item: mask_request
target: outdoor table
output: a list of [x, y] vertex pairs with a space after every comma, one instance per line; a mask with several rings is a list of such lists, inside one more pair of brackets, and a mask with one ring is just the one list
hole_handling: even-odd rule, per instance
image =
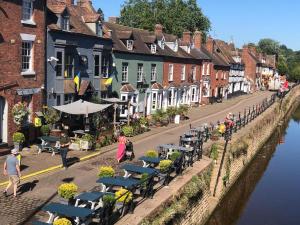
[[155, 165], [159, 164], [162, 159], [158, 157], [149, 157], [143, 156], [138, 159], [142, 161], [143, 161], [143, 167], [149, 167], [151, 165]]
[[[78, 206], [80, 201], [87, 202], [91, 203], [91, 210], [94, 210], [98, 208], [102, 206], [102, 202], [101, 200], [103, 196], [108, 194], [112, 194], [114, 193], [100, 192], [85, 192], [80, 194], [75, 197], [76, 201], [75, 205], [76, 207]], [[97, 202], [99, 203], [98, 205], [99, 207], [96, 207]]]
[[51, 154], [52, 152], [52, 156], [54, 156], [57, 149], [54, 147], [50, 145], [54, 143], [55, 143], [61, 139], [59, 137], [51, 136], [42, 136], [38, 138], [42, 141], [41, 147], [41, 151], [39, 151], [39, 153], [45, 149], [49, 151]]
[[196, 154], [198, 156], [198, 160], [201, 159], [202, 155], [202, 147], [201, 142], [202, 140], [196, 137], [190, 137], [188, 138], [184, 137], [180, 137], [180, 145], [183, 146], [188, 146], [193, 147], [194, 151], [193, 154], [193, 158]]
[[85, 208], [76, 207], [62, 204], [58, 203], [51, 203], [42, 208], [42, 211], [46, 211], [49, 215], [49, 220], [46, 222], [52, 224], [55, 217], [58, 216], [64, 216], [68, 217], [75, 218], [75, 223], [78, 225], [79, 225], [81, 221], [85, 221], [90, 217], [92, 216], [93, 212], [92, 210]]
[[[111, 187], [116, 186], [123, 187], [127, 189], [133, 189], [141, 182], [137, 179], [120, 177], [118, 176], [116, 177], [103, 177], [98, 179], [97, 182], [102, 184], [102, 192], [107, 192]], [[108, 188], [105, 187], [108, 186]]]
[[157, 173], [158, 171], [155, 169], [144, 167], [138, 166], [131, 164], [126, 164], [120, 168], [125, 171], [125, 173], [124, 177], [127, 178], [132, 175], [131, 174], [131, 173], [146, 174], [150, 175], [151, 176]]
[[[182, 146], [178, 146], [169, 144], [165, 145], [161, 145], [158, 147], [163, 149], [164, 152], [164, 149], [171, 150], [177, 150], [183, 153], [184, 155], [183, 165], [185, 166], [186, 164], [192, 166], [193, 164], [193, 158], [194, 148], [187, 148]], [[186, 161], [186, 157], [188, 158]], [[167, 154], [171, 155], [170, 153]]]

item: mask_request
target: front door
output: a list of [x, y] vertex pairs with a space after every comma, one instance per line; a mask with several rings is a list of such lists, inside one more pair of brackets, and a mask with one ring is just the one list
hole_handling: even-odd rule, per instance
[[5, 100], [4, 98], [0, 96], [0, 143], [2, 143], [4, 138], [3, 136], [4, 130], [4, 112], [5, 104]]

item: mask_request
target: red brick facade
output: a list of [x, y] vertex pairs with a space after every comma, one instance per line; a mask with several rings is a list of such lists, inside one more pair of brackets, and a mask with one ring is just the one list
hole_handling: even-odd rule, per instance
[[[1, 67], [0, 76], [0, 97], [4, 98], [8, 107], [7, 122], [7, 127], [2, 128], [7, 130], [7, 140], [2, 140], [12, 144], [12, 134], [18, 129], [14, 123], [11, 112], [12, 107], [18, 102], [22, 100], [22, 96], [18, 95], [17, 89], [42, 88], [44, 83], [45, 68], [44, 70], [45, 58], [45, 6], [46, 4], [44, 0], [33, 1], [33, 9], [32, 20], [37, 24], [22, 23], [22, 0], [6, 0], [0, 2], [0, 63]], [[29, 75], [21, 75], [22, 69], [21, 64], [22, 56], [22, 39], [21, 34], [30, 35], [35, 35], [35, 38], [32, 43], [32, 70], [36, 73]], [[42, 89], [38, 93], [32, 95], [31, 109], [31, 113], [41, 111], [42, 99]]]
[[245, 76], [249, 81], [250, 79], [251, 87], [251, 91], [255, 91], [256, 89], [256, 78], [257, 74], [256, 71], [258, 59], [256, 59], [256, 49], [248, 46], [244, 46], [243, 48], [242, 55], [242, 59], [245, 65]]

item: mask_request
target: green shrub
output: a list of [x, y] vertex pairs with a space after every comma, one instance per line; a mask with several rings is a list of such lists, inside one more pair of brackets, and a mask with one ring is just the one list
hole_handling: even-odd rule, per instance
[[93, 144], [95, 141], [95, 137], [92, 135], [88, 134], [84, 134], [81, 139], [84, 141], [88, 141], [88, 142]]
[[15, 132], [13, 135], [13, 142], [17, 143], [21, 143], [25, 142], [25, 137], [23, 133], [19, 132]]
[[105, 195], [104, 195], [102, 199], [103, 199], [103, 201], [104, 205], [108, 205], [114, 203], [115, 201], [115, 196], [113, 195], [107, 194]]
[[177, 113], [183, 116], [187, 115], [188, 111], [188, 106], [186, 105], [180, 105], [178, 109], [177, 108]]
[[74, 183], [65, 183], [61, 184], [58, 188], [58, 195], [63, 198], [65, 199], [69, 199], [73, 198], [76, 194], [78, 190], [78, 188], [76, 184]]
[[161, 160], [159, 164], [159, 168], [162, 173], [163, 173], [167, 172], [172, 164], [172, 161], [170, 160]]
[[148, 119], [146, 117], [142, 117], [140, 118], [139, 119], [139, 123], [140, 125], [146, 127], [144, 126], [148, 126]]
[[50, 133], [50, 129], [49, 125], [42, 125], [40, 129], [41, 133], [45, 136], [48, 136]]
[[53, 222], [53, 225], [72, 225], [72, 222], [69, 220], [65, 218], [60, 218], [56, 220]]
[[217, 160], [218, 156], [218, 148], [216, 144], [213, 144], [211, 147], [211, 151], [210, 158], [214, 159], [212, 160]]
[[176, 151], [170, 155], [170, 160], [174, 162], [175, 160], [176, 162], [176, 158], [177, 160], [180, 156], [181, 158], [181, 155], [182, 153], [178, 151]]
[[145, 155], [147, 157], [153, 158], [157, 158], [158, 156], [158, 154], [156, 150], [148, 150]]
[[115, 175], [115, 171], [112, 167], [108, 166], [107, 167], [105, 166], [101, 166], [99, 170], [99, 174], [97, 175], [101, 178], [102, 177], [113, 177]]
[[133, 127], [129, 125], [126, 125], [122, 127], [122, 131], [126, 137], [130, 137], [133, 136], [134, 132], [134, 131]]
[[122, 188], [120, 189], [116, 192], [115, 193], [115, 199], [118, 201], [116, 202], [129, 203], [132, 199], [133, 195], [132, 192], [131, 192], [126, 189]]
[[57, 110], [53, 109], [55, 108], [48, 107], [48, 108], [44, 110], [43, 115], [47, 124], [54, 125], [60, 118], [60, 116]]
[[152, 117], [155, 122], [163, 122], [164, 120], [168, 120], [168, 116], [167, 113], [160, 109], [156, 110], [154, 114], [153, 113]]

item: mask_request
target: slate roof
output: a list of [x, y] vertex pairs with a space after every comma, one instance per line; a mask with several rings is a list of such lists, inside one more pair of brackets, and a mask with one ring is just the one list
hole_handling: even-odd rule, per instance
[[100, 14], [96, 13], [95, 10], [92, 10], [82, 6], [76, 5], [67, 5], [64, 0], [48, 0], [47, 2], [47, 6], [50, 12], [52, 12], [52, 16], [48, 16], [48, 22], [47, 22], [49, 30], [62, 30], [60, 26], [57, 23], [57, 18], [56, 14], [60, 14], [67, 13], [70, 17], [70, 32], [83, 34], [92, 36], [96, 36], [99, 37], [84, 23], [87, 23], [96, 22], [100, 20]]
[[197, 49], [195, 48], [191, 49], [191, 55], [195, 58], [203, 60], [211, 60], [212, 58], [208, 51], [202, 46], [201, 49]]
[[[150, 31], [136, 28], [133, 28], [114, 23], [104, 22], [103, 27], [104, 33], [109, 34], [107, 33], [111, 32], [111, 37], [113, 41], [113, 50], [122, 52], [142, 54], [162, 56], [169, 57], [181, 58], [186, 59], [194, 59], [192, 55], [189, 54], [181, 48], [179, 46], [177, 52], [174, 51], [169, 47], [165, 44], [163, 49], [156, 43], [163, 38], [159, 35], [155, 35], [155, 33]], [[164, 34], [165, 42], [172, 42], [177, 40], [176, 36], [167, 34]], [[126, 45], [126, 41], [130, 39], [134, 41], [133, 50], [128, 50]], [[156, 53], [151, 53], [150, 44], [156, 44]]]

